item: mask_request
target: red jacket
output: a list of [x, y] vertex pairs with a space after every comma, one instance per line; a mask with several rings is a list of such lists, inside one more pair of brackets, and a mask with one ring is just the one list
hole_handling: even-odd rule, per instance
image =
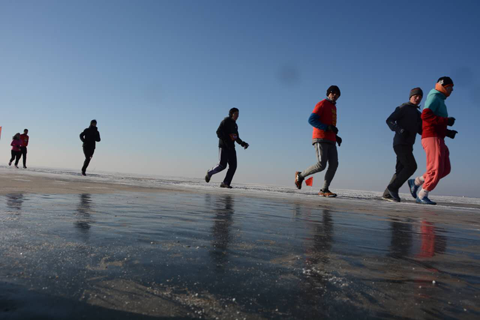
[[[327, 126], [331, 125], [336, 126], [337, 122], [337, 111], [336, 106], [332, 102], [327, 99], [325, 99], [317, 103], [312, 113], [319, 116], [319, 120], [323, 125]], [[314, 127], [312, 135], [312, 139], [322, 139], [329, 140], [335, 142], [336, 140], [336, 134], [332, 131], [328, 131]]]
[[28, 147], [29, 137], [27, 134], [22, 134], [21, 133], [20, 138], [22, 141], [22, 143], [23, 141], [22, 146], [26, 147], [27, 145]]

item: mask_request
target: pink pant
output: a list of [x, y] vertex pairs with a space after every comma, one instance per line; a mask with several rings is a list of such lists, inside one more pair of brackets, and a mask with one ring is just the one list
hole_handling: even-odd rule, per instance
[[449, 150], [445, 143], [443, 138], [434, 137], [422, 138], [422, 145], [426, 153], [427, 168], [427, 172], [423, 176], [425, 181], [423, 185], [423, 189], [427, 191], [431, 191], [435, 188], [439, 181], [450, 173], [451, 167], [449, 157]]

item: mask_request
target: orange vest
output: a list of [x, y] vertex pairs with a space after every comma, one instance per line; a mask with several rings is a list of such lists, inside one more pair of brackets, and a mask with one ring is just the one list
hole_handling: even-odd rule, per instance
[[[325, 125], [331, 125], [336, 126], [337, 122], [337, 115], [336, 106], [330, 101], [325, 99], [316, 104], [313, 113], [317, 114], [320, 118], [320, 122]], [[322, 130], [314, 127], [312, 135], [312, 139], [322, 139], [329, 140], [335, 142], [336, 138], [335, 132]]]

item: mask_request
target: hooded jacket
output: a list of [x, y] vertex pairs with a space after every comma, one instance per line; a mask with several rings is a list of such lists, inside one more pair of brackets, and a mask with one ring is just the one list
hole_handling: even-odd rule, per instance
[[96, 147], [96, 142], [100, 142], [101, 141], [99, 132], [97, 127], [93, 126], [89, 126], [91, 127], [85, 129], [80, 135], [80, 138], [83, 143], [83, 147], [89, 149], [95, 149]]
[[445, 102], [446, 96], [438, 90], [432, 89], [429, 93], [423, 110], [421, 115], [422, 123], [422, 138], [432, 137], [436, 137], [443, 138], [446, 136], [448, 117], [447, 106], [446, 108]]
[[413, 146], [415, 142], [417, 133], [422, 135], [422, 123], [421, 114], [418, 106], [410, 102], [407, 102], [396, 108], [394, 112], [387, 118], [386, 122], [389, 127], [392, 131], [396, 132], [393, 142], [393, 146], [402, 145], [406, 145]]
[[230, 117], [226, 117], [220, 124], [216, 132], [217, 136], [219, 139], [219, 147], [229, 149], [235, 148], [235, 142], [243, 146], [244, 142], [240, 139], [238, 131], [238, 126], [235, 121]]

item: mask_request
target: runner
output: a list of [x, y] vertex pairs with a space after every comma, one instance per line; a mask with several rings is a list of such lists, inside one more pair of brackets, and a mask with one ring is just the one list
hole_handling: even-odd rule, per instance
[[228, 164], [229, 168], [224, 180], [219, 186], [223, 188], [232, 188], [231, 183], [237, 167], [237, 160], [235, 146], [235, 141], [245, 149], [249, 148], [249, 144], [241, 140], [238, 133], [238, 126], [236, 122], [239, 116], [239, 111], [236, 107], [229, 110], [229, 116], [222, 121], [216, 132], [219, 139], [219, 152], [220, 162], [214, 167], [206, 172], [205, 181], [208, 183], [213, 175], [224, 170]]
[[89, 128], [87, 128], [80, 134], [80, 138], [83, 143], [83, 149], [85, 157], [84, 164], [82, 168], [82, 175], [86, 177], [86, 170], [93, 156], [96, 147], [96, 143], [101, 141], [99, 132], [97, 126], [96, 128], [97, 122], [96, 120], [92, 120]]
[[301, 190], [303, 180], [310, 175], [323, 171], [328, 165], [328, 169], [326, 173], [323, 187], [318, 194], [325, 197], [335, 197], [338, 195], [328, 190], [338, 167], [338, 156], [336, 144], [341, 145], [342, 139], [337, 135], [338, 131], [336, 126], [337, 122], [336, 101], [341, 95], [340, 90], [337, 86], [333, 85], [327, 89], [327, 99], [318, 102], [308, 120], [313, 127], [312, 142], [315, 149], [317, 159], [317, 163], [313, 165], [304, 171], [295, 173], [295, 185]]
[[12, 147], [11, 152], [11, 158], [9, 162], [9, 165], [10, 167], [13, 161], [14, 159], [15, 161], [15, 167], [18, 168], [18, 163], [21, 155], [21, 151], [22, 141], [20, 137], [21, 136], [20, 133], [18, 133], [13, 136], [11, 144]]
[[[458, 132], [454, 130], [448, 130], [446, 126], [453, 126], [455, 122], [455, 118], [448, 116], [448, 112], [445, 103], [446, 98], [450, 96], [453, 91], [454, 84], [451, 78], [447, 77], [440, 77], [437, 82], [435, 88], [431, 90], [427, 97], [424, 108], [421, 115], [422, 121], [422, 145], [426, 153], [427, 167], [427, 171], [424, 175], [408, 181], [411, 193], [417, 203], [433, 205], [437, 204], [428, 198], [429, 192], [433, 191], [440, 180], [449, 174], [451, 169], [449, 154], [449, 150], [444, 141], [445, 136], [454, 139]], [[421, 187], [420, 191], [417, 190]]]
[[422, 125], [421, 114], [419, 110], [419, 105], [422, 99], [423, 95], [422, 89], [417, 87], [410, 91], [409, 101], [396, 108], [394, 112], [387, 118], [386, 122], [392, 131], [396, 132], [394, 137], [393, 144], [394, 151], [397, 157], [396, 166], [396, 170], [382, 197], [386, 200], [397, 202], [401, 201], [398, 193], [400, 188], [417, 169], [417, 165], [413, 153], [413, 146], [415, 142], [417, 133], [422, 134]]
[[21, 156], [23, 156], [23, 168], [26, 169], [27, 169], [26, 165], [27, 153], [27, 147], [29, 142], [28, 129], [24, 129], [24, 133], [20, 135], [20, 137], [22, 141], [21, 152]]

